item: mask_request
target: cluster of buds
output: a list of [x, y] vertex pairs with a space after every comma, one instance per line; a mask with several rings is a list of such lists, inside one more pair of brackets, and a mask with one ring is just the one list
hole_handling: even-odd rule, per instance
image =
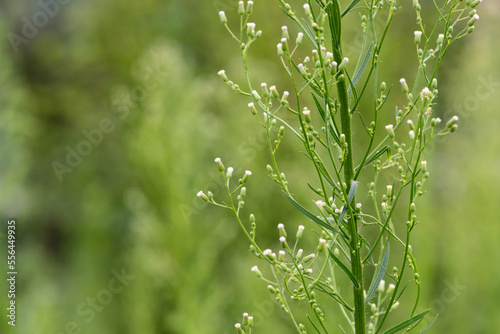
[[246, 334], [246, 330], [249, 332], [251, 332], [251, 330], [254, 324], [254, 320], [253, 316], [249, 316], [249, 314], [247, 313], [243, 313], [242, 323], [237, 323], [235, 324], [235, 328], [238, 334]]

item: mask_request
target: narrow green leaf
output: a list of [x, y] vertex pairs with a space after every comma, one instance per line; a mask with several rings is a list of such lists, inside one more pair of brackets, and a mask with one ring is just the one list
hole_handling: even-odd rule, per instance
[[324, 122], [325, 120], [326, 122], [325, 114], [325, 110], [324, 112], [323, 107], [319, 102], [316, 96], [312, 92], [311, 94], [318, 110]]
[[395, 326], [384, 332], [384, 334], [393, 334], [398, 332], [406, 328], [413, 323], [424, 317], [429, 311], [430, 310], [427, 310], [423, 312], [419, 314], [418, 314], [411, 318]]
[[305, 27], [306, 27], [306, 31], [305, 31], [309, 38], [311, 40], [315, 47], [318, 47], [316, 39], [314, 34], [310, 28], [306, 20], [304, 19], [302, 19], [302, 22]]
[[373, 155], [373, 156], [369, 158], [364, 162], [363, 166], [358, 166], [354, 169], [357, 171], [360, 167], [362, 168], [368, 165], [377, 159], [385, 153], [387, 152], [388, 157], [390, 160], [391, 156], [391, 150], [390, 146], [387, 145], [374, 154]]
[[363, 61], [359, 67], [357, 66], [353, 75], [352, 81], [352, 85], [349, 87], [348, 91], [348, 95], [350, 95], [352, 91], [364, 72], [368, 64], [369, 59], [370, 59], [373, 46], [373, 42], [372, 42], [369, 47], [368, 51], [367, 51], [363, 60]]
[[350, 270], [343, 264], [341, 260], [336, 257], [333, 252], [329, 249], [329, 253], [332, 258], [347, 275], [350, 279], [356, 288], [359, 287], [359, 284], [356, 278]]
[[438, 315], [436, 315], [436, 316], [429, 326], [425, 328], [423, 332], [420, 334], [424, 334], [433, 326], [437, 319]]
[[377, 289], [379, 284], [383, 277], [385, 273], [389, 258], [389, 251], [390, 247], [388, 243], [387, 244], [384, 253], [382, 261], [380, 266], [378, 266], [374, 275], [374, 279], [371, 284], [369, 288], [367, 296], [365, 300], [365, 304], [367, 304], [373, 297]]
[[328, 16], [331, 35], [332, 41], [332, 45], [339, 53], [340, 51], [341, 22], [340, 7], [338, 0], [333, 0], [328, 3], [326, 7], [326, 11]]
[[342, 17], [346, 15], [356, 4], [360, 2], [360, 0], [353, 0], [346, 8], [342, 13], [341, 15]]
[[352, 180], [351, 182], [351, 186], [348, 195], [349, 204], [353, 201], [353, 197], [354, 198], [358, 183], [357, 181]]
[[342, 299], [340, 297], [337, 293], [328, 291], [328, 290], [324, 288], [323, 284], [319, 283], [318, 282], [317, 289], [317, 290], [329, 295], [329, 296], [340, 304], [344, 307], [351, 312], [352, 312], [355, 310], [350, 306]]
[[310, 322], [315, 329], [317, 333], [321, 334], [321, 333], [312, 320], [308, 314], [307, 317]]
[[308, 181], [307, 183], [308, 187], [316, 194], [321, 197], [323, 196], [320, 192], [313, 187]]
[[307, 217], [312, 220], [319, 225], [323, 227], [336, 233], [338, 233], [338, 231], [333, 227], [322, 220], [306, 209], [302, 206], [296, 201], [287, 194], [287, 193], [283, 192], [283, 193], [288, 200], [302, 213]]

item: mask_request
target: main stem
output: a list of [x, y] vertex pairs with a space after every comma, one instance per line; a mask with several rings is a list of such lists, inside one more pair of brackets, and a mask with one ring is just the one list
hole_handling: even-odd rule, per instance
[[[364, 293], [363, 274], [363, 269], [360, 251], [360, 245], [358, 235], [357, 217], [353, 213], [352, 207], [348, 210], [351, 212], [348, 223], [348, 227], [350, 236], [351, 254], [351, 270], [359, 285], [353, 286], [355, 334], [365, 334], [366, 329]], [[348, 194], [354, 175], [351, 133], [351, 116], [349, 110], [348, 98], [346, 80], [347, 80], [344, 70], [337, 74], [337, 89], [340, 106], [341, 128], [346, 140], [347, 150], [343, 165], [344, 171], [344, 181], [346, 184]], [[342, 59], [340, 50], [334, 50], [334, 56], [339, 65]], [[351, 203], [346, 203], [349, 207], [355, 202], [354, 197]]]

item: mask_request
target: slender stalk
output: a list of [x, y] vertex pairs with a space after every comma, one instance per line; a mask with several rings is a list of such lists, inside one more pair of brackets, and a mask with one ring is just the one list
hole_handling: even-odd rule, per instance
[[[360, 252], [360, 244], [358, 236], [358, 229], [357, 218], [351, 211], [348, 224], [348, 228], [350, 236], [351, 254], [351, 270], [356, 279], [358, 284], [353, 286], [354, 307], [355, 334], [364, 334], [366, 330], [365, 309], [363, 279], [363, 267]], [[349, 110], [347, 87], [345, 79], [346, 75], [342, 71], [337, 74], [337, 90], [340, 107], [341, 126], [342, 132], [345, 136], [347, 147], [343, 168], [344, 168], [344, 181], [346, 184], [346, 193], [348, 193], [351, 186], [351, 182], [354, 178], [353, 157], [351, 131], [351, 116]], [[334, 47], [333, 49], [334, 57], [338, 63], [341, 63], [342, 57], [340, 50]], [[350, 207], [352, 203], [348, 203], [348, 200], [346, 196], [346, 205]], [[355, 202], [354, 197], [352, 202]]]

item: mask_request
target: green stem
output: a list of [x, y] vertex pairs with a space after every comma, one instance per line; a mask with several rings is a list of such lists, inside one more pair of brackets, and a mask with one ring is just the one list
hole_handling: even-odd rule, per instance
[[[357, 217], [351, 211], [348, 227], [350, 236], [351, 254], [351, 270], [356, 279], [358, 284], [353, 286], [354, 306], [355, 334], [365, 334], [366, 328], [364, 294], [363, 281], [363, 268], [360, 253], [360, 243], [358, 237], [358, 230]], [[343, 167], [344, 169], [344, 181], [346, 184], [346, 193], [348, 193], [354, 176], [351, 131], [351, 116], [349, 111], [349, 107], [346, 81], [346, 75], [344, 71], [340, 71], [337, 76], [337, 90], [340, 107], [341, 128], [346, 140], [347, 150]], [[339, 49], [333, 48], [335, 61], [340, 64], [342, 60], [342, 56]], [[346, 204], [349, 208], [352, 203], [349, 203], [346, 195]], [[355, 202], [353, 197], [353, 203]]]

